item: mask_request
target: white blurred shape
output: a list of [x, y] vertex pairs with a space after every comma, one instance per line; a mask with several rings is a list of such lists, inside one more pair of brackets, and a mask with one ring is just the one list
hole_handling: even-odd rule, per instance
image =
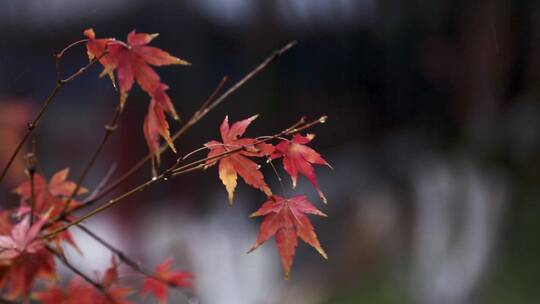
[[[85, 233], [79, 229], [74, 228], [70, 230], [76, 243], [84, 255], [81, 255], [69, 245], [63, 246], [68, 259], [75, 267], [91, 277], [95, 279], [95, 274], [99, 272], [101, 275], [111, 264], [111, 252]], [[123, 250], [127, 249], [123, 245], [121, 236], [124, 232], [116, 225], [114, 220], [108, 216], [100, 216], [93, 219], [88, 223], [85, 226], [108, 242], [115, 245], [119, 249]], [[63, 275], [69, 272], [69, 276], [74, 274], [63, 266]], [[59, 266], [63, 263], [57, 263]]]
[[484, 270], [492, 249], [502, 208], [506, 198], [505, 184], [499, 176], [482, 171], [468, 162], [461, 161], [456, 163], [440, 160], [423, 161], [414, 178], [417, 212], [415, 232], [415, 245], [414, 267], [411, 280], [413, 293], [418, 303], [433, 304], [431, 303], [452, 304], [469, 303], [472, 292]]
[[[255, 220], [250, 219], [246, 216], [251, 212], [241, 209], [241, 195], [235, 196], [235, 205], [231, 208], [226, 206], [223, 192], [219, 191], [214, 200], [215, 207], [210, 215], [200, 218], [194, 218], [186, 215], [182, 209], [156, 208], [144, 219], [141, 241], [145, 244], [143, 249], [145, 255], [151, 258], [144, 262], [148, 265], [155, 265], [168, 256], [175, 256], [175, 264], [189, 266], [189, 270], [195, 274], [195, 298], [189, 299], [190, 303], [221, 304], [252, 304], [259, 303], [272, 304], [268, 301], [276, 296], [272, 294], [282, 281], [281, 268], [276, 248], [271, 240], [250, 254], [246, 254], [255, 241], [258, 232]], [[186, 299], [177, 294], [177, 301], [172, 303], [185, 303]], [[175, 198], [175, 203], [182, 204], [181, 199]], [[162, 206], [167, 204], [158, 203]]]
[[[197, 276], [197, 285], [201, 303], [216, 304], [224, 304], [233, 303], [238, 304], [267, 303], [272, 297], [271, 291], [277, 287], [280, 277], [281, 265], [276, 261], [277, 253], [271, 241], [247, 255], [247, 250], [253, 245], [256, 235], [252, 226], [247, 224], [244, 213], [229, 209], [224, 212], [214, 214], [207, 220], [190, 229], [189, 253]], [[240, 209], [235, 206], [236, 210]]]

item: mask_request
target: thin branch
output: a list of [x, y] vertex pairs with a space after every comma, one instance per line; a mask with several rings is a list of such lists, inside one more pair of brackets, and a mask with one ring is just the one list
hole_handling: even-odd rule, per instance
[[76, 186], [67, 200], [61, 213], [63, 216], [69, 209], [70, 204], [78, 193], [81, 188], [82, 183], [94, 164], [109, 138], [117, 128], [117, 122], [120, 116], [121, 112], [120, 108], [118, 105], [109, 124], [105, 126], [105, 132], [100, 143], [76, 182]]
[[221, 81], [204, 103], [201, 106], [190, 119], [191, 120], [195, 118], [192, 118], [201, 115], [201, 112], [209, 106], [212, 101], [214, 101], [217, 95], [221, 90], [228, 79], [228, 76], [224, 76]]
[[27, 139], [31, 136], [33, 132], [39, 123], [42, 116], [46, 111], [49, 106], [54, 99], [62, 85], [61, 83], [57, 83], [47, 98], [36, 116], [33, 121], [27, 124], [27, 129], [25, 134], [17, 146], [15, 150], [12, 154], [7, 163], [3, 169], [0, 175], [0, 182], [2, 181], [15, 159], [18, 154], [22, 148]]
[[[186, 124], [172, 136], [173, 142], [177, 140], [199, 121], [207, 114], [249, 81], [296, 44], [296, 41], [292, 41], [283, 47], [275, 51], [268, 57], [215, 100], [212, 99], [217, 93], [221, 87], [224, 81], [221, 82], [214, 92], [203, 104], [200, 110], [195, 112]], [[91, 204], [112, 192], [127, 179], [152, 159], [152, 153], [149, 153], [125, 173], [116, 180], [99, 194], [98, 194], [94, 200], [88, 201], [84, 205], [89, 203]], [[165, 144], [160, 147], [159, 153], [162, 153], [170, 148]]]
[[82, 43], [85, 43], [89, 41], [89, 39], [82, 39], [75, 42], [74, 42], [67, 46], [59, 52], [58, 53], [56, 56], [62, 58], [65, 52], [66, 52], [72, 48]]
[[34, 216], [36, 200], [35, 191], [35, 181], [34, 176], [35, 178], [37, 160], [36, 153], [36, 144], [35, 139], [32, 142], [32, 152], [27, 154], [25, 158], [26, 158], [27, 172], [29, 177], [30, 183], [30, 203], [31, 207], [30, 214], [30, 225], [33, 225], [34, 221]]
[[271, 167], [280, 185], [283, 197], [288, 197], [286, 189], [283, 183], [283, 181], [273, 162], [271, 158], [269, 157], [267, 160], [267, 162]]
[[35, 172], [33, 169], [30, 174], [31, 195], [31, 202], [30, 221], [30, 225], [31, 227], [34, 223], [34, 219], [35, 203], [35, 184], [34, 180]]
[[112, 175], [116, 169], [117, 166], [116, 163], [113, 163], [105, 175], [95, 188], [91, 194], [87, 197], [87, 200], [90, 200], [96, 197], [97, 194], [106, 186]]
[[[52, 239], [58, 234], [66, 230], [72, 226], [78, 224], [91, 217], [108, 209], [128, 197], [138, 192], [141, 192], [150, 186], [162, 180], [166, 180], [171, 177], [175, 177], [179, 175], [198, 170], [204, 169], [208, 161], [216, 161], [220, 159], [247, 149], [248, 147], [252, 147], [269, 141], [279, 137], [296, 133], [318, 124], [326, 122], [327, 117], [324, 116], [316, 120], [306, 124], [304, 124], [304, 118], [287, 129], [267, 138], [259, 140], [251, 144], [242, 146], [214, 156], [198, 160], [177, 168], [174, 168], [178, 162], [163, 173], [128, 191], [109, 201], [105, 204], [89, 212], [61, 227], [60, 227], [44, 236], [45, 239]], [[81, 208], [87, 207], [87, 205], [81, 205], [68, 212], [67, 215]], [[59, 220], [58, 218], [43, 227], [47, 227]]]

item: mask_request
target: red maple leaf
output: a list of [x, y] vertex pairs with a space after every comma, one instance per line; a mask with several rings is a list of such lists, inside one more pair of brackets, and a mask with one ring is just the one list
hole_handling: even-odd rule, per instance
[[255, 147], [251, 145], [257, 141], [252, 138], [239, 138], [244, 133], [251, 122], [258, 117], [255, 115], [249, 118], [236, 122], [230, 127], [227, 115], [220, 127], [220, 131], [223, 142], [215, 141], [211, 141], [205, 144], [210, 151], [207, 157], [209, 159], [206, 163], [207, 167], [215, 164], [217, 160], [212, 158], [237, 148], [246, 147], [245, 149], [222, 158], [219, 161], [219, 176], [228, 193], [229, 204], [232, 204], [234, 193], [237, 183], [237, 175], [240, 175], [247, 184], [262, 191], [269, 197], [272, 193], [264, 180], [264, 176], [260, 171], [260, 166], [247, 157], [259, 157], [270, 154], [273, 150], [273, 146], [266, 144], [259, 144]]
[[65, 290], [56, 285], [52, 285], [43, 291], [34, 293], [34, 298], [46, 304], [93, 304], [97, 292], [94, 287], [84, 281], [79, 277], [75, 277], [70, 282], [67, 289]]
[[[150, 102], [147, 114], [144, 120], [143, 128], [146, 141], [150, 151], [154, 156], [152, 160], [156, 159], [159, 165], [160, 159], [160, 147], [159, 136], [162, 136], [170, 147], [172, 151], [176, 153], [173, 141], [170, 135], [169, 125], [165, 117], [165, 112], [167, 112], [177, 119], [178, 117], [169, 96], [164, 92], [169, 88], [162, 83], [155, 91]], [[155, 163], [152, 165], [154, 177], [156, 175], [155, 168]]]
[[91, 60], [95, 57], [100, 58], [100, 62], [105, 68], [102, 74], [107, 74], [112, 75], [112, 71], [116, 70], [121, 94], [121, 106], [122, 108], [129, 92], [136, 80], [142, 89], [152, 96], [156, 88], [161, 85], [160, 77], [149, 65], [158, 66], [177, 64], [182, 65], [191, 65], [186, 61], [178, 58], [158, 48], [147, 45], [159, 34], [138, 33], [134, 30], [129, 33], [127, 37], [127, 44], [111, 38], [106, 38], [96, 39], [94, 29], [88, 29], [84, 31], [84, 35], [89, 39], [87, 43], [87, 52]]
[[94, 301], [93, 303], [108, 304], [130, 304], [133, 303], [125, 298], [134, 292], [132, 288], [119, 285], [119, 279], [118, 270], [119, 264], [114, 254], [111, 258], [111, 265], [105, 272], [101, 280], [101, 284], [104, 288], [105, 293], [101, 292], [95, 294]]
[[[36, 201], [35, 204], [35, 215], [41, 215], [51, 209], [51, 217], [55, 217], [62, 211], [65, 206], [65, 202], [64, 199], [70, 196], [76, 188], [76, 183], [68, 180], [69, 168], [62, 169], [53, 175], [48, 183], [42, 175], [38, 174], [34, 174], [34, 193]], [[31, 185], [30, 181], [25, 181], [13, 191], [20, 196], [24, 203], [25, 203], [31, 199]], [[85, 194], [88, 190], [81, 186], [76, 195]], [[80, 203], [73, 199], [70, 206], [75, 207]]]
[[107, 294], [97, 293], [94, 299], [94, 303], [105, 304], [132, 304], [132, 302], [125, 298], [133, 293], [132, 289], [128, 287], [118, 286], [112, 286], [107, 289]]
[[0, 236], [0, 265], [3, 267], [2, 284], [9, 281], [10, 285], [9, 298], [15, 298], [20, 295], [24, 295], [28, 294], [35, 279], [40, 277], [51, 279], [55, 277], [55, 267], [53, 257], [44, 247], [45, 245], [39, 236], [41, 228], [47, 219], [46, 216], [30, 227], [29, 217], [25, 217], [22, 221], [13, 227], [10, 235], [6, 235]]
[[250, 216], [266, 216], [261, 224], [258, 236], [255, 245], [251, 248], [249, 252], [253, 251], [269, 239], [274, 236], [277, 245], [286, 279], [288, 278], [295, 253], [297, 245], [297, 236], [305, 242], [312, 246], [327, 260], [327, 257], [318, 240], [313, 227], [309, 219], [305, 214], [312, 214], [322, 216], [326, 216], [309, 202], [305, 196], [297, 196], [286, 199], [282, 197], [274, 195], [271, 199], [266, 202], [255, 212]]
[[9, 260], [14, 259], [25, 253], [31, 254], [35, 253], [43, 248], [44, 244], [39, 235], [41, 228], [47, 219], [45, 217], [30, 227], [29, 217], [25, 217], [22, 221], [13, 227], [10, 235], [4, 235], [0, 236], [0, 260]]
[[102, 281], [102, 285], [106, 287], [108, 287], [118, 283], [118, 277], [119, 279], [118, 270], [119, 265], [115, 256], [113, 254], [111, 257], [111, 267], [107, 268], [103, 276]]
[[187, 272], [172, 271], [171, 268], [173, 260], [169, 258], [155, 268], [155, 277], [160, 278], [158, 279], [151, 277], [147, 277], [144, 282], [141, 292], [142, 296], [151, 292], [161, 304], [166, 303], [168, 295], [168, 286], [183, 287], [190, 287], [193, 276], [191, 273]]
[[319, 153], [304, 144], [308, 143], [316, 136], [313, 134], [307, 134], [307, 136], [303, 136], [299, 134], [295, 134], [291, 141], [285, 140], [276, 145], [271, 157], [273, 159], [283, 157], [283, 167], [291, 177], [294, 189], [296, 186], [298, 173], [303, 174], [310, 182], [314, 186], [324, 203], [328, 202], [319, 187], [312, 164], [316, 164], [325, 165], [332, 168], [321, 156]]
[[[65, 201], [73, 192], [76, 188], [76, 183], [66, 179], [69, 174], [69, 167], [59, 171], [53, 175], [48, 183], [42, 175], [38, 174], [34, 174], [34, 183], [35, 207], [34, 214], [41, 217], [46, 212], [50, 212], [50, 217], [56, 217], [65, 209]], [[25, 181], [13, 191], [20, 196], [23, 203], [27, 205], [31, 198], [31, 185], [30, 181]], [[81, 252], [69, 231], [65, 231], [57, 235], [54, 241], [57, 249], [61, 250], [60, 242], [65, 241], [78, 251]], [[19, 209], [19, 214], [30, 213], [30, 207], [26, 205]], [[77, 196], [85, 193], [89, 190], [81, 186], [77, 192]], [[70, 209], [81, 204], [76, 200], [72, 200], [70, 204]], [[57, 223], [47, 229], [51, 232], [63, 224]]]

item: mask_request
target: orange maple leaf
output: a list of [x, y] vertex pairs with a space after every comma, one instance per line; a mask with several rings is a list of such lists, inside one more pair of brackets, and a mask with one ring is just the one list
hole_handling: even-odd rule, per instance
[[[57, 216], [63, 210], [65, 201], [63, 199], [68, 197], [72, 194], [76, 187], [76, 183], [68, 180], [69, 168], [66, 168], [57, 172], [53, 175], [48, 183], [42, 175], [38, 174], [34, 174], [34, 192], [36, 200], [35, 207], [36, 207], [35, 214], [39, 215], [50, 210], [52, 208], [51, 213], [51, 217]], [[13, 191], [19, 195], [24, 202], [28, 201], [31, 197], [31, 185], [30, 181], [25, 181]], [[89, 190], [81, 186], [76, 195], [80, 195], [85, 193]], [[79, 204], [77, 201], [73, 200], [71, 206], [74, 207]]]
[[133, 293], [133, 289], [129, 287], [119, 285], [119, 279], [118, 270], [119, 264], [114, 254], [111, 258], [111, 265], [105, 272], [101, 280], [101, 284], [104, 288], [105, 293], [101, 292], [96, 293], [94, 297], [94, 303], [107, 304], [131, 304], [132, 302], [124, 298]]
[[249, 251], [250, 253], [272, 237], [274, 237], [280, 254], [286, 280], [289, 275], [296, 249], [298, 237], [313, 247], [327, 260], [328, 256], [322, 248], [318, 240], [313, 227], [309, 219], [305, 214], [312, 214], [326, 217], [326, 215], [320, 211], [309, 202], [305, 196], [296, 196], [286, 199], [276, 195], [266, 202], [255, 212], [250, 216], [266, 216], [261, 224], [257, 240], [255, 244]]
[[209, 159], [206, 163], [206, 167], [214, 165], [217, 161], [215, 157], [219, 155], [238, 148], [245, 147], [245, 149], [222, 158], [219, 161], [219, 176], [228, 193], [229, 204], [232, 204], [235, 189], [237, 185], [237, 175], [240, 175], [247, 184], [262, 191], [268, 196], [273, 194], [264, 180], [264, 176], [260, 171], [260, 166], [247, 157], [261, 157], [265, 155], [269, 155], [273, 150], [273, 146], [266, 144], [251, 145], [257, 141], [252, 138], [239, 138], [244, 133], [251, 122], [257, 118], [257, 114], [249, 118], [236, 122], [230, 127], [227, 115], [220, 127], [220, 131], [223, 142], [215, 141], [211, 141], [205, 144], [210, 151], [207, 157]]
[[309, 143], [316, 135], [308, 133], [306, 137], [296, 133], [290, 141], [284, 140], [274, 147], [275, 149], [271, 156], [272, 160], [283, 156], [283, 167], [291, 177], [294, 189], [296, 186], [298, 173], [303, 174], [310, 181], [325, 204], [327, 199], [319, 187], [312, 164], [316, 164], [325, 165], [332, 168], [327, 161], [323, 159], [319, 153], [304, 144]]
[[153, 294], [159, 302], [163, 304], [167, 302], [168, 290], [169, 285], [179, 287], [189, 287], [192, 285], [191, 281], [193, 277], [193, 274], [186, 272], [180, 272], [171, 270], [173, 260], [170, 258], [165, 260], [162, 264], [158, 265], [155, 270], [155, 276], [161, 280], [158, 280], [152, 277], [147, 277], [144, 282], [141, 292], [142, 296], [149, 293]]
[[165, 112], [167, 112], [177, 119], [178, 117], [169, 96], [164, 91], [169, 88], [162, 83], [155, 91], [150, 102], [147, 114], [144, 120], [143, 129], [145, 138], [150, 151], [154, 157], [152, 159], [153, 164], [152, 167], [154, 177], [156, 174], [154, 160], [155, 158], [158, 164], [160, 163], [160, 147], [159, 136], [161, 135], [165, 140], [173, 152], [177, 153], [172, 139], [170, 135], [169, 125], [165, 117]]
[[[41, 217], [46, 212], [50, 212], [49, 217], [55, 217], [59, 215], [65, 207], [65, 199], [69, 197], [76, 188], [76, 183], [71, 181], [67, 180], [69, 173], [69, 167], [59, 171], [52, 176], [49, 182], [40, 174], [34, 174], [34, 184], [35, 206], [34, 214]], [[13, 191], [21, 197], [23, 204], [28, 204], [31, 198], [31, 185], [30, 181], [25, 181]], [[60, 242], [65, 241], [80, 253], [80, 251], [69, 231], [64, 231], [57, 236], [54, 240], [57, 249], [61, 250]], [[19, 209], [19, 213], [30, 212], [30, 207], [27, 205]], [[85, 193], [89, 190], [81, 186], [77, 192], [77, 196]], [[70, 206], [70, 210], [81, 204], [76, 200], [72, 200]], [[48, 228], [49, 232], [61, 226], [61, 223], [56, 223]]]

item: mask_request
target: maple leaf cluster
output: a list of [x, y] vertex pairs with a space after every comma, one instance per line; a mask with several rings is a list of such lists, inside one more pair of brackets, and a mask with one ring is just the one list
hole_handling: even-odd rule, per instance
[[[277, 145], [273, 145], [254, 138], [241, 137], [245, 132], [247, 128], [257, 117], [256, 115], [230, 125], [226, 116], [220, 127], [221, 141], [212, 140], [204, 145], [210, 150], [206, 162], [207, 168], [219, 162], [218, 167], [219, 177], [224, 185], [228, 194], [229, 204], [232, 204], [238, 176], [242, 177], [246, 184], [263, 192], [269, 199], [255, 212], [251, 216], [264, 216], [256, 242], [249, 252], [254, 250], [268, 240], [274, 236], [280, 254], [285, 277], [289, 277], [290, 272], [297, 245], [298, 237], [314, 248], [327, 260], [327, 255], [320, 244], [309, 219], [306, 214], [322, 216], [327, 216], [320, 211], [304, 196], [296, 196], [289, 198], [274, 195], [265, 181], [261, 168], [252, 158], [266, 158], [268, 162], [281, 158], [284, 170], [292, 177], [292, 189], [296, 187], [299, 173], [305, 176], [314, 187], [325, 204], [326, 198], [318, 185], [313, 164], [330, 166], [319, 153], [307, 146], [315, 137], [312, 133], [305, 136], [294, 134], [291, 139], [281, 138]], [[237, 153], [227, 154], [238, 149]]]
[[[134, 293], [135, 289], [127, 286], [121, 285], [118, 279], [118, 262], [113, 256], [111, 265], [99, 281], [102, 287], [102, 291], [85, 281], [80, 277], [73, 278], [66, 290], [53, 283], [57, 280], [56, 271], [56, 265], [53, 253], [63, 255], [62, 243], [66, 243], [82, 254], [74, 239], [68, 231], [64, 231], [47, 243], [40, 235], [40, 232], [50, 232], [57, 228], [58, 224], [44, 228], [44, 224], [51, 218], [59, 216], [64, 209], [67, 201], [77, 186], [74, 182], [67, 180], [70, 169], [66, 168], [54, 174], [48, 182], [42, 175], [36, 173], [33, 177], [33, 187], [31, 181], [26, 181], [13, 190], [20, 198], [20, 207], [0, 211], [0, 289], [8, 288], [7, 296], [11, 299], [24, 298], [28, 297], [36, 281], [42, 279], [51, 282], [46, 290], [34, 293], [32, 297], [47, 304], [51, 303], [112, 303], [123, 304], [132, 303], [125, 298]], [[163, 264], [159, 265], [153, 275], [146, 277], [140, 291], [141, 296], [151, 293], [162, 303], [166, 302], [169, 286], [182, 287], [187, 287], [191, 286], [192, 273], [180, 272], [171, 270], [172, 260], [168, 258]], [[71, 199], [70, 209], [80, 205], [79, 201]], [[83, 194], [87, 192], [87, 188], [79, 187], [78, 194]], [[33, 190], [34, 208], [29, 206], [32, 195]], [[31, 216], [36, 219], [36, 223], [30, 224]]]
[[125, 43], [112, 38], [96, 38], [94, 30], [90, 28], [84, 31], [84, 35], [89, 39], [86, 44], [89, 60], [97, 59], [105, 67], [101, 75], [108, 75], [115, 84], [114, 72], [116, 71], [120, 93], [120, 109], [124, 108], [129, 93], [135, 81], [151, 98], [143, 126], [144, 135], [149, 149], [157, 163], [161, 162], [159, 150], [160, 146], [159, 136], [163, 138], [174, 152], [177, 152], [170, 134], [169, 126], [164, 113], [168, 113], [176, 121], [179, 118], [171, 99], [166, 92], [169, 88], [151, 66], [178, 65], [190, 65], [190, 63], [172, 55], [158, 48], [147, 45], [159, 34], [138, 33], [134, 30], [129, 33]]
[[[217, 165], [220, 179], [225, 187], [229, 204], [233, 204], [234, 194], [238, 184], [238, 175], [248, 185], [264, 193], [267, 199], [251, 216], [263, 216], [258, 236], [250, 252], [254, 250], [270, 239], [274, 237], [281, 259], [285, 278], [289, 277], [299, 238], [314, 248], [326, 259], [327, 255], [320, 243], [308, 215], [327, 216], [303, 195], [289, 197], [276, 195], [267, 183], [258, 160], [273, 165], [273, 161], [281, 160], [284, 171], [291, 177], [293, 190], [297, 186], [298, 175], [305, 176], [325, 204], [326, 198], [318, 184], [313, 165], [331, 166], [317, 152], [308, 146], [315, 136], [311, 134], [302, 135], [298, 132], [317, 123], [324, 122], [323, 118], [310, 124], [299, 122], [300, 129], [290, 128], [276, 135], [254, 138], [242, 137], [257, 115], [230, 124], [226, 116], [219, 129], [222, 140], [211, 140], [201, 148], [187, 154], [162, 174], [157, 175], [155, 163], [159, 163], [162, 150], [160, 138], [176, 153], [166, 114], [178, 121], [176, 109], [167, 93], [168, 87], [151, 66], [189, 65], [189, 63], [149, 44], [158, 34], [130, 32], [125, 42], [110, 38], [97, 38], [92, 28], [84, 32], [86, 46], [91, 65], [98, 61], [104, 68], [101, 76], [107, 75], [121, 93], [117, 116], [123, 111], [129, 94], [135, 82], [151, 97], [143, 125], [144, 136], [152, 157], [153, 176], [151, 180], [80, 216], [74, 216], [75, 211], [88, 207], [97, 201], [96, 197], [107, 195], [110, 190], [95, 189], [93, 194], [83, 200], [81, 196], [89, 192], [81, 184], [108, 137], [104, 138], [92, 160], [76, 183], [68, 180], [69, 168], [62, 169], [51, 176], [49, 180], [35, 170], [35, 164], [28, 159], [27, 179], [12, 191], [19, 199], [18, 208], [0, 209], [0, 290], [6, 294], [8, 300], [28, 302], [32, 299], [46, 303], [68, 303], [128, 304], [133, 296], [145, 297], [150, 294], [161, 303], [167, 303], [169, 288], [192, 287], [193, 275], [188, 272], [173, 270], [173, 259], [167, 259], [157, 266], [153, 272], [147, 272], [133, 260], [82, 225], [83, 221], [123, 199], [156, 182], [184, 173]], [[100, 275], [90, 277], [71, 265], [64, 253], [64, 247], [69, 246], [82, 255], [80, 248], [68, 228], [76, 225], [113, 253], [110, 267]], [[59, 285], [56, 268], [58, 261], [77, 274], [64, 288]], [[140, 285], [126, 284], [119, 274], [122, 264], [144, 277]], [[207, 157], [179, 167], [175, 166], [187, 157], [205, 149], [209, 151]], [[44, 111], [45, 107], [28, 129], [31, 133]], [[57, 88], [68, 82], [58, 78]], [[11, 165], [8, 161], [0, 181]], [[26, 133], [19, 147], [23, 145], [30, 133]], [[32, 291], [36, 285], [41, 286], [39, 291]], [[45, 285], [36, 283], [45, 280]], [[75, 74], [84, 72], [85, 67]], [[12, 159], [18, 154], [16, 149]], [[50, 103], [55, 94], [46, 103]]]
[[[34, 298], [45, 304], [69, 303], [78, 304], [92, 303], [107, 304], [129, 304], [134, 303], [126, 298], [135, 293], [133, 288], [120, 283], [118, 270], [119, 264], [114, 255], [111, 259], [111, 266], [104, 273], [98, 281], [100, 285], [100, 290], [85, 281], [80, 277], [74, 277], [70, 282], [66, 289], [64, 289], [56, 285], [50, 285], [47, 289], [34, 294]], [[166, 303], [168, 295], [168, 286], [183, 287], [190, 287], [192, 275], [184, 272], [171, 271], [172, 259], [167, 259], [161, 264], [157, 266], [154, 276], [146, 278], [139, 294], [143, 297], [151, 292], [160, 303]]]
[[[9, 289], [8, 295], [13, 298], [28, 294], [35, 280], [39, 278], [50, 279], [55, 279], [55, 263], [52, 254], [47, 250], [46, 245], [39, 235], [46, 221], [51, 217], [58, 216], [64, 209], [66, 200], [76, 188], [76, 183], [66, 180], [70, 170], [66, 168], [54, 174], [49, 182], [40, 174], [33, 174], [33, 182], [25, 181], [13, 191], [20, 197], [20, 204], [19, 208], [2, 210], [0, 214], [0, 287], [5, 287]], [[62, 251], [61, 243], [65, 242], [77, 250], [79, 250], [69, 231], [63, 231], [49, 244], [59, 251]], [[77, 193], [82, 194], [88, 191], [84, 187], [80, 187]], [[52, 225], [42, 230], [47, 231], [54, 229], [57, 225]], [[34, 205], [32, 209], [29, 204], [32, 198], [32, 186]], [[72, 208], [79, 205], [79, 201], [73, 200]], [[31, 219], [36, 219], [35, 223], [31, 224]]]

